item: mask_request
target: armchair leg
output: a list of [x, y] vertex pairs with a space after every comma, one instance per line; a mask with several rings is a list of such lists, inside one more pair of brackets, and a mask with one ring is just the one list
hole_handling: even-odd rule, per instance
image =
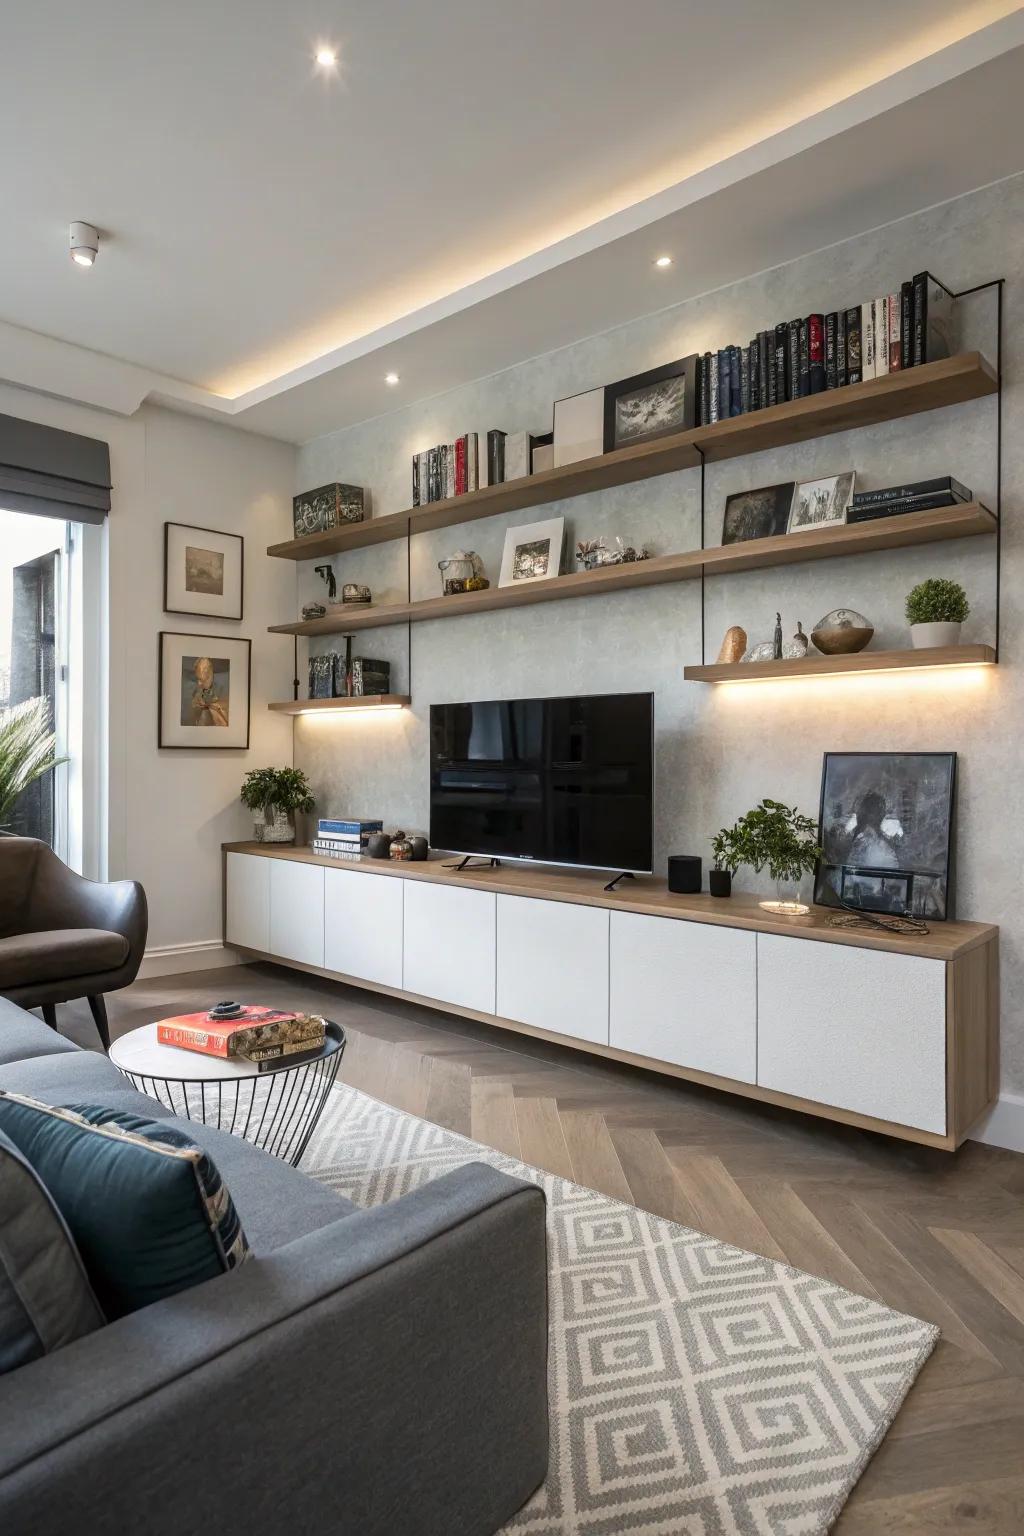
[[55, 1004], [51, 1003], [44, 1003], [40, 1005], [42, 1015], [45, 1023], [52, 1029], [56, 1031], [58, 1027], [57, 1021], [56, 1008]]
[[104, 999], [103, 995], [90, 996], [87, 1000], [103, 1046], [105, 1051], [109, 1050], [110, 1043], [109, 1026]]

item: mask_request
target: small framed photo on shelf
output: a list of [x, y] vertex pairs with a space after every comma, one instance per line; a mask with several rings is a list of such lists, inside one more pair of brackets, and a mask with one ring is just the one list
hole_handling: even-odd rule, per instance
[[696, 382], [698, 354], [692, 355], [606, 387], [604, 394], [603, 451], [609, 452], [691, 429], [696, 425], [697, 395]]
[[240, 535], [165, 521], [164, 560], [164, 612], [239, 620], [243, 618], [244, 540]]
[[727, 498], [723, 517], [722, 544], [726, 545], [750, 540], [787, 534], [796, 485], [794, 481], [779, 484], [735, 493]]
[[230, 637], [161, 632], [159, 636], [158, 741], [159, 748], [247, 749], [249, 744], [251, 640]]
[[788, 534], [798, 532], [806, 528], [845, 524], [854, 491], [855, 473], [851, 471], [829, 477], [799, 483], [793, 498], [787, 530]]
[[559, 467], [602, 455], [604, 451], [604, 411], [605, 389], [599, 388], [553, 402], [553, 467]]
[[560, 575], [564, 544], [564, 517], [558, 517], [506, 530], [499, 586], [506, 587], [550, 579]]
[[293, 501], [293, 521], [294, 537], [301, 538], [327, 531], [343, 524], [363, 522], [366, 511], [366, 495], [362, 487], [340, 483], [332, 483], [294, 496]]
[[828, 752], [824, 753], [819, 820], [819, 840], [824, 852], [816, 870], [814, 900], [821, 905], [936, 920], [954, 916], [953, 841], [956, 776], [956, 753]]

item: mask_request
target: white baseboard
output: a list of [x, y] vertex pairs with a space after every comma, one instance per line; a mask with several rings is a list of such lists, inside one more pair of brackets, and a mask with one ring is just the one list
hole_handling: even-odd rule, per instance
[[147, 947], [139, 972], [139, 979], [145, 979], [196, 971], [217, 969], [247, 963], [235, 950], [224, 945], [222, 941], [209, 940], [170, 945]]
[[994, 1146], [1018, 1152], [1024, 1152], [1024, 1095], [1003, 1092], [987, 1117], [971, 1133], [970, 1139]]

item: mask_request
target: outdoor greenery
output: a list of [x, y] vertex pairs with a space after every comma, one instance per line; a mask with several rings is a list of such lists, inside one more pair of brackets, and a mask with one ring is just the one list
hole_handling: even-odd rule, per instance
[[262, 810], [267, 817], [272, 817], [275, 808], [285, 812], [312, 812], [315, 803], [308, 780], [302, 771], [294, 768], [265, 768], [249, 772], [243, 781], [241, 789], [241, 800], [251, 810]]
[[712, 841], [716, 868], [729, 870], [733, 875], [741, 864], [760, 872], [766, 866], [774, 881], [798, 881], [803, 873], [813, 871], [822, 851], [816, 840], [816, 823], [798, 811], [772, 799], [763, 799], [758, 806], [744, 815], [730, 828], [722, 828]]
[[66, 759], [55, 756], [55, 736], [52, 730], [47, 701], [40, 696], [0, 710], [0, 827], [8, 827], [15, 803], [25, 789]]
[[963, 623], [971, 612], [964, 588], [958, 583], [949, 579], [933, 578], [924, 581], [913, 588], [906, 598], [906, 618], [911, 625], [936, 622]]

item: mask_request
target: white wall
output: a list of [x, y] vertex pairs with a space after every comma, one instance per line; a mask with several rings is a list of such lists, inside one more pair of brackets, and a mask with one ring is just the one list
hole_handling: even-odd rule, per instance
[[[351, 809], [417, 830], [427, 823], [427, 713], [431, 701], [573, 691], [652, 689], [656, 694], [658, 796], [655, 855], [661, 868], [669, 851], [708, 854], [711, 834], [767, 794], [817, 814], [823, 750], [956, 750], [959, 754], [959, 915], [1002, 924], [1004, 1089], [1024, 1090], [1024, 915], [1019, 898], [1024, 839], [1021, 815], [1021, 585], [1024, 563], [1019, 525], [1024, 454], [1024, 183], [1021, 176], [421, 404], [314, 441], [299, 452], [297, 490], [339, 478], [371, 487], [375, 514], [408, 506], [411, 453], [468, 429], [545, 430], [553, 399], [627, 376], [681, 355], [741, 342], [779, 318], [848, 305], [892, 288], [926, 266], [957, 288], [1005, 274], [1003, 665], [994, 671], [755, 686], [726, 692], [682, 681], [683, 664], [700, 659], [700, 584], [687, 583], [423, 624], [412, 633], [412, 710], [385, 720], [300, 719], [296, 727], [296, 762], [309, 772], [323, 810]], [[994, 544], [976, 540], [709, 580], [707, 649], [713, 660], [726, 626], [738, 621], [757, 639], [770, 637], [777, 607], [787, 635], [838, 605], [859, 607], [875, 622], [880, 645], [909, 643], [901, 606], [911, 584], [929, 574], [954, 574], [967, 586], [973, 608], [964, 639], [991, 640], [994, 602]], [[718, 539], [725, 496], [732, 490], [855, 467], [865, 487], [952, 472], [994, 505], [996, 403], [988, 400], [714, 466], [707, 476], [708, 539]], [[571, 538], [618, 531], [663, 553], [699, 545], [699, 472], [687, 471], [518, 514], [445, 530], [413, 541], [413, 596], [438, 592], [435, 560], [459, 547], [476, 548], [496, 581], [504, 529], [535, 517], [565, 513]], [[367, 580], [380, 601], [405, 596], [405, 546], [384, 545], [337, 560], [339, 580]], [[399, 691], [408, 691], [404, 630], [361, 632], [359, 650], [395, 659]], [[975, 306], [973, 328], [985, 351], [994, 352], [992, 328]], [[313, 595], [320, 581], [302, 568], [301, 596]], [[754, 889], [758, 882], [744, 870], [738, 884]]]
[[[248, 835], [252, 823], [237, 798], [240, 781], [248, 768], [292, 762], [291, 722], [266, 710], [269, 700], [291, 697], [292, 655], [288, 639], [267, 635], [267, 625], [291, 609], [295, 576], [287, 563], [265, 558], [266, 544], [289, 535], [295, 452], [290, 446], [168, 411], [147, 407], [129, 420], [0, 385], [0, 411], [108, 441], [114, 487], [107, 533], [108, 676], [96, 679], [95, 695], [102, 710], [104, 692], [109, 698], [107, 823], [109, 878], [136, 877], [146, 887], [150, 912], [148, 969], [189, 968], [221, 959], [221, 842]], [[248, 751], [158, 750], [157, 743], [158, 634], [162, 629], [252, 638], [251, 744]], [[163, 614], [163, 523], [169, 520], [240, 533], [246, 538], [244, 619], [240, 623]]]

